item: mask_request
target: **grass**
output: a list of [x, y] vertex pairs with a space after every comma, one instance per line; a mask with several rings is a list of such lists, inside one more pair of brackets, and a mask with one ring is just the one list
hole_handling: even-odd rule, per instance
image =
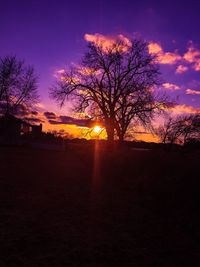
[[68, 147], [67, 151], [59, 152], [21, 148], [0, 147], [0, 252], [0, 266], [19, 267], [46, 266], [156, 266], [199, 266], [200, 256], [199, 204], [200, 200], [199, 190], [200, 186], [199, 173], [199, 152], [184, 154], [174, 152], [168, 153], [156, 150], [142, 151], [137, 151], [126, 149], [117, 150], [113, 152], [99, 147], [95, 150], [92, 146], [81, 145]]

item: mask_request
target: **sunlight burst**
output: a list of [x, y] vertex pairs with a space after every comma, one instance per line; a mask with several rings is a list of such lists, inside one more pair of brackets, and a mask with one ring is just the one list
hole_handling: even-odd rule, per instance
[[93, 131], [97, 134], [99, 134], [102, 130], [102, 128], [100, 126], [96, 125], [93, 129]]

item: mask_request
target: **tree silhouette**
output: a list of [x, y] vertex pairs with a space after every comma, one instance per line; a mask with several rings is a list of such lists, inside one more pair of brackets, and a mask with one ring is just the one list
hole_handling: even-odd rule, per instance
[[193, 115], [181, 116], [180, 116], [176, 118], [169, 117], [163, 126], [161, 126], [157, 129], [157, 133], [160, 138], [161, 142], [163, 143], [172, 145], [172, 144], [176, 143], [185, 145], [187, 143], [191, 140], [193, 140], [200, 141], [200, 114], [191, 114]]
[[155, 58], [149, 54], [148, 47], [148, 43], [134, 38], [131, 42], [125, 42], [119, 40], [105, 47], [103, 42], [93, 43], [89, 44], [87, 53], [85, 53], [80, 65], [75, 66], [61, 72], [55, 84], [50, 89], [50, 96], [63, 106], [67, 100], [72, 100], [75, 104], [75, 110], [79, 112], [87, 112], [94, 118], [102, 121], [105, 127], [109, 141], [113, 141], [115, 129], [120, 140], [123, 140], [126, 132], [130, 124], [133, 120], [147, 125], [150, 121], [155, 111], [160, 109], [164, 104], [166, 99], [160, 98], [154, 94], [152, 88], [158, 84], [159, 71], [158, 67], [155, 63]]
[[7, 56], [0, 59], [0, 99], [1, 113], [6, 114], [15, 113], [19, 107], [31, 106], [33, 104], [37, 102], [39, 98], [37, 90], [37, 78], [34, 72], [33, 67], [29, 66], [25, 66], [24, 61], [19, 60], [14, 56]]

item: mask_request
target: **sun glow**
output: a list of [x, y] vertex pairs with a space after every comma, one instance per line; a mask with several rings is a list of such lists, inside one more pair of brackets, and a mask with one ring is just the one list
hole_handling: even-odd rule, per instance
[[103, 127], [102, 129], [99, 125], [96, 125], [93, 129], [94, 133], [98, 134], [102, 131]]

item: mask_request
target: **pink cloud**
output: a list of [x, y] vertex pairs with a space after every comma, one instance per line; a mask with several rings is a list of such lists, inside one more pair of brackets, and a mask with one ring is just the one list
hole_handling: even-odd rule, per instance
[[188, 114], [193, 114], [200, 113], [200, 108], [195, 108], [195, 107], [183, 104], [184, 105], [177, 105], [170, 109], [175, 115]]
[[66, 69], [57, 69], [56, 71], [55, 69], [53, 76], [58, 79], [62, 79], [60, 78], [64, 76], [66, 71], [64, 70]]
[[180, 86], [170, 83], [163, 83], [162, 85], [165, 89], [174, 91], [182, 89], [180, 87]]
[[56, 73], [59, 74], [64, 74], [65, 72], [65, 70], [63, 69], [59, 69], [61, 70], [57, 70]]
[[155, 42], [150, 42], [148, 46], [149, 52], [149, 53], [157, 56], [157, 62], [161, 64], [171, 64], [169, 65], [175, 64], [183, 58], [175, 51], [176, 52], [164, 52], [164, 51], [160, 44], [159, 44]]
[[200, 91], [191, 89], [187, 89], [186, 92], [186, 94], [196, 95], [200, 95]]
[[196, 62], [197, 59], [200, 55], [200, 50], [196, 49], [192, 44], [188, 49], [188, 51], [184, 54], [183, 58], [188, 62], [191, 63]]
[[98, 33], [94, 33], [96, 34], [86, 34], [85, 33], [84, 38], [86, 41], [94, 43], [95, 45], [101, 47], [104, 52], [106, 52], [110, 49], [114, 47], [114, 45], [118, 42], [122, 43], [121, 44], [118, 48], [125, 52], [129, 48], [132, 46], [131, 42], [128, 38], [121, 34], [114, 36], [103, 35]]
[[194, 70], [196, 71], [200, 71], [200, 57], [195, 63], [193, 67]]
[[166, 52], [167, 53], [163, 53], [163, 54], [158, 56], [158, 60], [160, 64], [171, 64], [169, 65], [175, 64], [179, 61], [181, 60], [181, 56], [176, 53]]
[[188, 67], [183, 65], [179, 65], [176, 69], [176, 73], [179, 74], [181, 74], [187, 71], [188, 69]]
[[149, 43], [148, 47], [150, 55], [151, 54], [160, 54], [161, 53], [162, 55], [163, 51], [163, 50], [160, 44], [152, 42], [150, 43]]
[[185, 53], [183, 57], [185, 61], [186, 61], [191, 64], [192, 64], [192, 68], [196, 71], [200, 71], [200, 50], [198, 48], [194, 47], [193, 43], [191, 41], [189, 48], [188, 46], [188, 51]]

